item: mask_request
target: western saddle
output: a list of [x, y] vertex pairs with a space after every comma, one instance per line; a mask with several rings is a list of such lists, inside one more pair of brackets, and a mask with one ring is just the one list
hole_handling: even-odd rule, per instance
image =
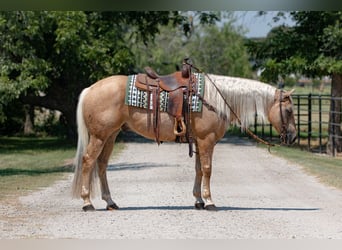
[[192, 143], [190, 123], [191, 101], [192, 95], [195, 88], [196, 81], [194, 77], [191, 73], [191, 65], [183, 61], [182, 70], [163, 76], [158, 75], [151, 67], [145, 67], [146, 74], [141, 73], [137, 75], [135, 86], [139, 89], [147, 92], [148, 99], [147, 102], [149, 107], [151, 101], [150, 99], [152, 95], [153, 127], [157, 143], [160, 144], [159, 137], [160, 111], [160, 92], [164, 91], [168, 92], [169, 98], [167, 104], [167, 112], [175, 118], [174, 127], [174, 133], [176, 136], [178, 142], [187, 142]]

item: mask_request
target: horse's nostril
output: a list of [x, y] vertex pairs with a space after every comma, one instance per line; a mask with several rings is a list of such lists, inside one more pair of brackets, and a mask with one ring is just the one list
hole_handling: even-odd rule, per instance
[[297, 137], [295, 134], [294, 136], [290, 136], [291, 140], [290, 139], [289, 144], [292, 144], [290, 145], [294, 144], [297, 138]]
[[287, 134], [286, 132], [285, 143], [285, 144], [290, 145], [294, 144], [297, 138], [297, 134], [296, 133], [292, 133], [288, 132]]

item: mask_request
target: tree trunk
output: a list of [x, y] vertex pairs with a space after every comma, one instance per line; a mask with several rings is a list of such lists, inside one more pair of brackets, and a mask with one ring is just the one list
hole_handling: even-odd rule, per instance
[[66, 135], [69, 140], [77, 141], [77, 133], [76, 114], [76, 108], [74, 105], [74, 107], [67, 109], [64, 110], [64, 112], [62, 112], [62, 114], [60, 122], [64, 124], [67, 128], [67, 133]]
[[342, 148], [341, 127], [341, 107], [342, 85], [342, 74], [332, 74], [331, 93], [332, 98], [330, 106], [329, 121], [329, 139], [327, 145], [327, 153], [331, 155], [335, 155], [337, 153], [342, 152]]
[[25, 113], [24, 134], [25, 135], [30, 135], [34, 133], [34, 121], [33, 123], [34, 115], [34, 106], [29, 105], [25, 105], [24, 107]]
[[28, 104], [46, 108], [48, 109], [61, 111], [62, 115], [60, 119], [61, 123], [67, 127], [67, 131], [66, 135], [68, 139], [77, 140], [76, 114], [76, 110], [78, 95], [81, 91], [74, 90], [70, 90], [66, 88], [62, 88], [65, 84], [56, 83], [50, 87], [45, 96], [38, 96], [34, 94], [27, 95], [21, 97], [22, 102]]

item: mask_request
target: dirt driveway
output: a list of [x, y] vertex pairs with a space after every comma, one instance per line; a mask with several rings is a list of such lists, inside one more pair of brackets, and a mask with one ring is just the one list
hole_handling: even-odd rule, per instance
[[93, 201], [97, 211], [88, 213], [81, 211], [82, 200], [70, 198], [70, 187], [72, 175], [68, 174], [65, 179], [50, 187], [20, 198], [16, 205], [0, 204], [1, 239], [22, 238], [142, 239], [193, 239], [197, 238], [244, 239], [261, 238], [265, 239], [314, 238], [342, 238], [342, 192], [321, 184], [314, 178], [304, 173], [300, 167], [274, 156], [263, 149], [258, 148], [252, 143], [239, 139], [234, 139], [234, 143], [228, 143], [224, 141], [216, 146], [213, 163], [212, 192], [214, 201], [219, 208], [218, 212], [200, 211], [193, 209], [194, 199], [192, 195], [194, 176], [194, 159], [187, 156], [187, 145], [165, 143], [159, 146], [154, 143], [128, 143], [126, 148], [119, 157], [111, 162], [108, 173], [109, 183], [114, 200], [122, 208], [117, 211], [104, 211], [105, 203], [98, 198]]

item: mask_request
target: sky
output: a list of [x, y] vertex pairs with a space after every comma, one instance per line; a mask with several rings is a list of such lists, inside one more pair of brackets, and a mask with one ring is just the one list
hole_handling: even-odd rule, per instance
[[288, 17], [284, 20], [275, 23], [272, 19], [275, 15], [276, 15], [277, 11], [268, 11], [266, 15], [262, 16], [257, 16], [258, 11], [235, 11], [234, 15], [235, 15], [237, 19], [236, 22], [237, 25], [241, 25], [247, 29], [245, 36], [250, 38], [251, 37], [265, 37], [270, 30], [274, 27], [278, 26], [284, 23], [289, 26], [294, 25], [294, 22]]

